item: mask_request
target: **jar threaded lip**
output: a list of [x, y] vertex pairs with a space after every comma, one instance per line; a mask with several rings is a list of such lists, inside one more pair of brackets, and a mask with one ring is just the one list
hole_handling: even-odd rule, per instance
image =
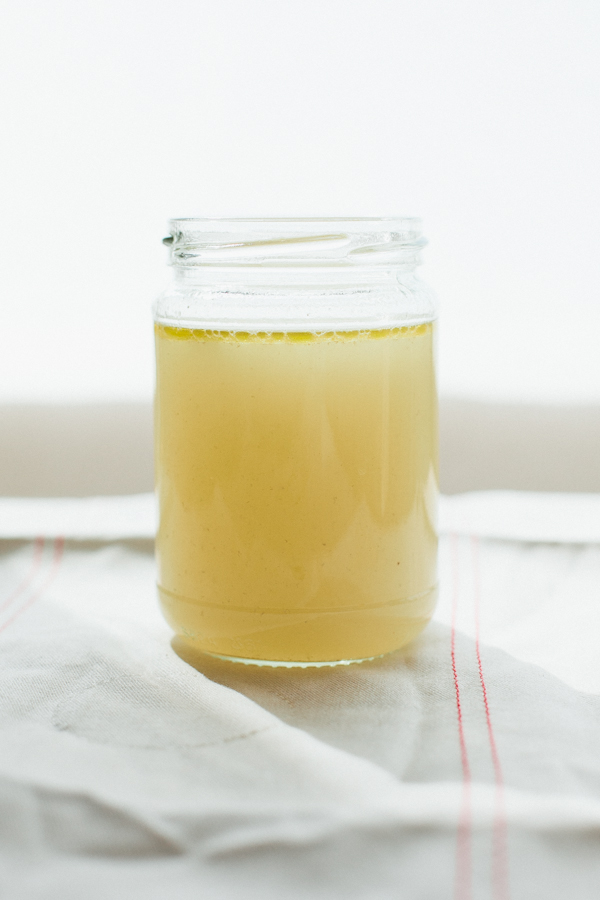
[[274, 267], [287, 266], [358, 266], [418, 264], [420, 249], [427, 243], [423, 237], [420, 218], [366, 218], [307, 217], [303, 218], [238, 218], [222, 219], [200, 218], [178, 218], [169, 220], [170, 235], [163, 241], [170, 247], [170, 264], [180, 266], [248, 266]]

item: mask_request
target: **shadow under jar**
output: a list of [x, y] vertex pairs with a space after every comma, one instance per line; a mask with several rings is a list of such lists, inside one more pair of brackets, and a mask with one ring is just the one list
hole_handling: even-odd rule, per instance
[[175, 279], [155, 305], [157, 372], [156, 397], [156, 470], [160, 520], [157, 542], [160, 600], [165, 617], [180, 638], [202, 651], [226, 659], [270, 665], [328, 665], [366, 660], [392, 651], [412, 640], [430, 620], [436, 599], [436, 510], [438, 486], [438, 434], [434, 352], [435, 304], [431, 291], [414, 275], [423, 241], [419, 219], [177, 219], [171, 221], [170, 251]]

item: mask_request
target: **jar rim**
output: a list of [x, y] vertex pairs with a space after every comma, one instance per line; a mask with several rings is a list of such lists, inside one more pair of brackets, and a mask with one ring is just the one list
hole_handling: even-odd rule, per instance
[[412, 259], [426, 242], [422, 234], [421, 219], [414, 217], [331, 217], [199, 218], [176, 218], [169, 220], [170, 235], [163, 241], [171, 249], [171, 263], [184, 266], [241, 265], [279, 266], [288, 264], [369, 265]]

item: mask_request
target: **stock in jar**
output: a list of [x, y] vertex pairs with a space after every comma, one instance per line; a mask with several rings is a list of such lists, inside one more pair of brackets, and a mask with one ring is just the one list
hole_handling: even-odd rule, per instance
[[156, 474], [160, 513], [157, 547], [160, 603], [166, 618], [180, 638], [196, 650], [232, 660], [274, 665], [328, 665], [364, 660], [391, 652], [414, 638], [430, 620], [436, 598], [437, 406], [434, 351], [435, 307], [431, 292], [414, 274], [423, 242], [418, 219], [314, 219], [226, 220], [180, 219], [171, 221], [170, 251], [175, 275], [172, 286], [158, 299], [155, 309], [157, 372], [155, 412]]

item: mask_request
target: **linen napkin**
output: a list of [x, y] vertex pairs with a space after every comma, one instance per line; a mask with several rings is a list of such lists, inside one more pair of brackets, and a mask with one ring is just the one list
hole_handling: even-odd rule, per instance
[[441, 507], [440, 602], [433, 622], [412, 646], [381, 659], [351, 667], [293, 670], [227, 664], [194, 654], [171, 636], [156, 607], [152, 539], [156, 517], [152, 497], [0, 501], [0, 887], [11, 900], [130, 898], [291, 898], [420, 898], [467, 900], [596, 898], [600, 881], [600, 680], [597, 649], [600, 630], [600, 497], [588, 495], [538, 495], [493, 492], [443, 499]]

